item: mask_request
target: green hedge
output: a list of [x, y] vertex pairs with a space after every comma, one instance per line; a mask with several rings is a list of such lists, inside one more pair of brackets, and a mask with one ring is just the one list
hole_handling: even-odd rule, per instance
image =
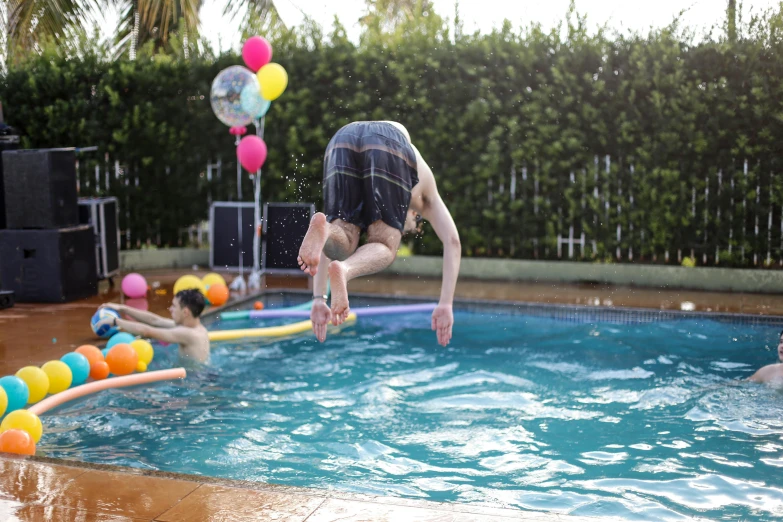
[[[564, 31], [514, 30], [508, 25], [491, 35], [452, 35], [439, 21], [415, 22], [393, 34], [366, 33], [358, 47], [349, 42], [340, 28], [325, 36], [316, 31], [282, 32], [273, 37], [274, 59], [289, 71], [289, 88], [268, 113], [266, 131], [269, 156], [263, 173], [262, 196], [266, 201], [311, 201], [320, 209], [323, 148], [337, 128], [356, 119], [395, 119], [405, 124], [439, 181], [440, 189], [459, 226], [465, 255], [557, 259], [557, 237], [586, 234], [585, 260], [652, 262], [678, 262], [678, 255], [695, 254], [697, 262], [730, 266], [776, 265], [783, 259], [781, 217], [783, 191], [778, 154], [783, 138], [783, 47], [779, 14], [742, 26], [736, 43], [714, 37], [694, 44], [676, 26], [638, 37], [586, 32], [584, 19], [568, 20]], [[234, 140], [210, 111], [209, 85], [219, 70], [242, 61], [239, 56], [181, 58], [177, 53], [114, 61], [87, 46], [66, 60], [64, 50], [49, 50], [8, 71], [0, 85], [7, 121], [22, 131], [25, 147], [98, 146], [100, 153], [84, 153], [80, 162], [82, 194], [106, 193], [94, 183], [95, 165], [121, 163], [121, 177], [111, 180], [108, 193], [121, 197], [130, 219], [120, 225], [130, 233], [130, 247], [149, 239], [159, 244], [176, 244], [179, 229], [207, 217], [208, 201], [236, 198]], [[438, 254], [441, 246], [431, 229], [412, 243], [417, 253]], [[222, 157], [222, 179], [206, 180], [206, 164]], [[245, 200], [252, 199], [250, 181], [243, 183]]]

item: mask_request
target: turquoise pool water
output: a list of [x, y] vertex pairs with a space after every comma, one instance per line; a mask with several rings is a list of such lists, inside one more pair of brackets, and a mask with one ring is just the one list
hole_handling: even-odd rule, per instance
[[[284, 340], [215, 344], [209, 368], [190, 372], [185, 382], [105, 392], [70, 404], [44, 416], [45, 434], [38, 451], [46, 456], [274, 483], [435, 500], [466, 502], [579, 515], [613, 515], [635, 520], [673, 520], [695, 516], [724, 520], [768, 520], [783, 515], [783, 394], [774, 388], [737, 381], [776, 359], [777, 327], [746, 326], [694, 319], [631, 325], [604, 323], [580, 324], [529, 316], [457, 312], [453, 343], [445, 349], [437, 345], [428, 314], [366, 318], [320, 345], [309, 335]], [[151, 370], [178, 365], [174, 348], [158, 348]], [[251, 321], [231, 323], [232, 328], [258, 325]]]

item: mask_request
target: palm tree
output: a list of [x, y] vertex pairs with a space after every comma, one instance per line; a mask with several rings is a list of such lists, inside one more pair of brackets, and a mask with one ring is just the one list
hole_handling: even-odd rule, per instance
[[[202, 0], [114, 0], [122, 13], [118, 27], [115, 41], [120, 51], [129, 50], [131, 58], [135, 58], [135, 53], [138, 48], [150, 40], [155, 41], [156, 47], [165, 47], [171, 34], [178, 29], [184, 29], [185, 35], [196, 33], [199, 21], [199, 11], [202, 4]], [[180, 22], [184, 23], [184, 27], [180, 27]]]
[[418, 18], [424, 14], [433, 12], [432, 0], [366, 0], [368, 13], [359, 19], [360, 24], [368, 28], [373, 28], [379, 31], [392, 31], [399, 25], [405, 22]]
[[729, 41], [734, 42], [736, 41], [736, 0], [728, 0], [727, 16], [728, 28], [728, 35]]
[[[129, 48], [131, 53], [150, 40], [156, 41], [156, 45], [165, 46], [173, 32], [184, 28], [185, 34], [196, 34], [202, 0], [0, 0], [3, 26], [2, 30], [5, 41], [6, 52], [10, 56], [13, 50], [31, 51], [45, 39], [61, 40], [66, 37], [73, 28], [93, 23], [100, 10], [109, 6], [118, 6], [122, 13], [115, 43], [122, 49]], [[255, 15], [263, 15], [274, 9], [273, 0], [228, 0], [224, 13], [234, 16], [248, 8], [252, 9]], [[185, 26], [180, 28], [180, 22]]]
[[81, 20], [88, 16], [92, 7], [89, 3], [84, 3], [79, 0], [8, 0], [3, 3], [2, 21], [3, 36], [5, 40], [5, 46], [9, 54], [16, 49], [29, 50], [34, 48], [47, 38], [59, 39], [64, 37], [73, 24], [73, 20]]

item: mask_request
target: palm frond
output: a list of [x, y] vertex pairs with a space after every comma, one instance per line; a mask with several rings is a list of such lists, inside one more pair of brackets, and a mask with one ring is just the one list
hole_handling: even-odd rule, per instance
[[4, 32], [5, 42], [8, 50], [15, 49], [26, 51], [33, 49], [39, 43], [45, 39], [51, 39], [59, 41], [66, 37], [70, 29], [77, 27], [83, 27], [95, 21], [95, 14], [99, 6], [99, 0], [6, 0], [4, 7], [5, 23]]

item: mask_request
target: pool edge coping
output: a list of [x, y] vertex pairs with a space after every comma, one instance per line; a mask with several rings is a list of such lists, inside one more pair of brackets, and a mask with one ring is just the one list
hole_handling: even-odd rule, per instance
[[109, 464], [103, 464], [41, 456], [19, 456], [0, 453], [0, 460], [12, 462], [29, 462], [34, 464], [58, 466], [96, 472], [124, 474], [163, 480], [174, 480], [195, 483], [201, 486], [210, 486], [252, 491], [304, 496], [315, 498], [362, 502], [400, 508], [418, 508], [444, 512], [483, 515], [492, 511], [494, 516], [505, 517], [511, 520], [533, 520], [540, 522], [563, 520], [611, 520], [622, 521], [622, 518], [600, 517], [573, 515], [494, 505], [472, 504], [461, 502], [451, 502], [386, 495], [377, 495], [314, 487], [292, 486], [274, 483], [217, 477], [177, 472], [172, 472]]
[[[656, 317], [657, 320], [704, 319], [743, 324], [758, 324], [783, 325], [783, 314], [756, 314], [737, 312], [690, 311], [684, 310], [583, 304], [549, 303], [530, 301], [521, 301], [497, 299], [455, 298], [453, 302], [455, 311], [467, 311], [478, 306], [499, 308], [518, 313], [514, 315], [525, 315], [524, 311], [538, 310], [553, 313], [570, 313], [595, 316], [595, 320], [601, 320], [600, 316], [615, 315], [624, 315], [630, 317]], [[218, 309], [212, 310], [203, 316], [211, 321], [220, 320], [219, 313], [239, 308], [254, 299], [258, 299], [270, 295], [283, 295], [288, 294], [310, 296], [311, 290], [287, 288], [269, 288]], [[404, 296], [367, 292], [355, 292], [350, 295], [360, 298], [394, 301], [437, 302], [437, 297], [429, 296]]]

